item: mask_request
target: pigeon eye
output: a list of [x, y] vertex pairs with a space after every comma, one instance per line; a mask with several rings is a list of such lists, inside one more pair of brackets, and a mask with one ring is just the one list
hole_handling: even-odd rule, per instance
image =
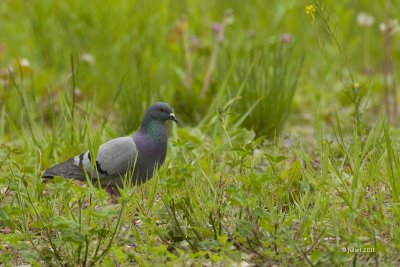
[[165, 112], [165, 108], [163, 107], [162, 106], [159, 110], [161, 111], [159, 112]]

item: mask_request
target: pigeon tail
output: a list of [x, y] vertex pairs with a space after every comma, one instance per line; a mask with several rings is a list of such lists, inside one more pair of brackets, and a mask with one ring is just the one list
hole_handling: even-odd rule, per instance
[[51, 179], [55, 177], [56, 176], [60, 176], [64, 178], [70, 179], [73, 178], [79, 180], [85, 181], [86, 177], [83, 168], [74, 164], [74, 157], [73, 157], [68, 160], [45, 170], [41, 177], [47, 179]]

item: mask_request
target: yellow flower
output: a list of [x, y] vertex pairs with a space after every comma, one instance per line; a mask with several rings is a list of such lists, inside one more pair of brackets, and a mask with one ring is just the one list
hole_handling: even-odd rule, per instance
[[314, 5], [311, 4], [307, 6], [306, 9], [306, 14], [311, 16], [313, 22], [315, 21], [315, 17], [316, 7], [315, 9]]
[[306, 14], [310, 15], [314, 14], [316, 10], [314, 6], [315, 5], [310, 4], [312, 5], [308, 5], [306, 8]]
[[356, 89], [358, 89], [360, 87], [359, 83], [354, 83], [353, 87]]

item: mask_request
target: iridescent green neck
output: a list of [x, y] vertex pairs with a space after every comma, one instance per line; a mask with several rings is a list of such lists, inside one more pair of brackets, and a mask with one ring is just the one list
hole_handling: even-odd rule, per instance
[[162, 122], [158, 120], [150, 120], [148, 121], [143, 123], [140, 129], [140, 131], [148, 136], [152, 137], [153, 138], [157, 138], [161, 136], [159, 135], [162, 135], [163, 128], [164, 126]]

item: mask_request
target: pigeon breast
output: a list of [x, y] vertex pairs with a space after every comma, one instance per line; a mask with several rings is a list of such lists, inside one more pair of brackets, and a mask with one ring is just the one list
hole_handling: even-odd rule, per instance
[[132, 179], [133, 182], [143, 183], [144, 182], [152, 177], [155, 169], [156, 169], [162, 165], [165, 159], [167, 151], [167, 134], [166, 129], [164, 125], [160, 124], [158, 129], [150, 134], [144, 132], [140, 130], [134, 134], [134, 139], [138, 152], [138, 156], [135, 168]]

